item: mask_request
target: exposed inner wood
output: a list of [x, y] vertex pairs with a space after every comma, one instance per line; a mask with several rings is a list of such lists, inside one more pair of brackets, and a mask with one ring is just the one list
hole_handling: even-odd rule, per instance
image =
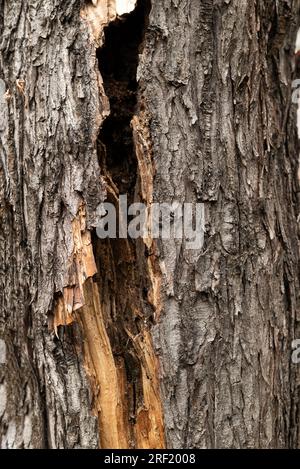
[[73, 254], [70, 260], [63, 294], [57, 300], [53, 324], [56, 335], [58, 327], [71, 324], [75, 318], [75, 312], [86, 304], [84, 289], [84, 284], [86, 280], [92, 277], [96, 274], [97, 270], [94, 258], [91, 240], [91, 234], [86, 227], [86, 214], [83, 204], [79, 209], [77, 217], [72, 221]]
[[[157, 296], [157, 281], [154, 277], [151, 256], [146, 256], [147, 247], [143, 240], [119, 239], [100, 240], [95, 235], [93, 242], [98, 274], [95, 279], [100, 298], [102, 311], [119, 379], [118, 383], [122, 401], [122, 410], [128, 447], [149, 448], [164, 448], [164, 437], [162, 413], [159, 394], [158, 365], [153, 349], [150, 331], [159, 302]], [[105, 42], [98, 55], [100, 71], [104, 81], [104, 87], [110, 102], [111, 112], [102, 127], [99, 137], [99, 157], [101, 167], [108, 186], [108, 200], [113, 203], [118, 211], [118, 196], [126, 193], [129, 203], [142, 200], [150, 204], [152, 199], [153, 166], [151, 156], [151, 145], [147, 123], [140, 106], [136, 77], [140, 48], [142, 44], [145, 25], [150, 6], [149, 1], [138, 1], [137, 6], [133, 13], [110, 24], [105, 30]], [[147, 240], [149, 246], [153, 241]]]
[[99, 47], [102, 43], [103, 35], [103, 29], [110, 22], [115, 20], [117, 16], [126, 14], [132, 12], [136, 4], [137, 0], [92, 0], [89, 2], [87, 1], [80, 12], [82, 20], [86, 21], [92, 39]]
[[[149, 238], [137, 240], [127, 239], [112, 239], [100, 240], [95, 233], [90, 233], [86, 228], [84, 207], [80, 207], [79, 213], [73, 224], [73, 234], [74, 250], [63, 295], [57, 301], [54, 319], [54, 330], [63, 325], [67, 325], [76, 320], [81, 323], [85, 338], [85, 358], [87, 371], [93, 384], [94, 398], [94, 407], [99, 420], [100, 447], [105, 448], [165, 448], [163, 419], [160, 399], [158, 362], [153, 347], [150, 330], [160, 313], [160, 272], [156, 257], [155, 243]], [[105, 41], [98, 54], [100, 72], [103, 78], [105, 91], [110, 103], [110, 114], [102, 126], [98, 141], [99, 162], [107, 188], [107, 200], [115, 205], [118, 213], [120, 194], [127, 194], [128, 203], [141, 201], [150, 206], [153, 198], [153, 181], [154, 171], [148, 117], [139, 94], [136, 78], [138, 59], [150, 6], [149, 0], [138, 1], [134, 12], [119, 18], [111, 14], [112, 21], [104, 30]], [[86, 7], [84, 14], [102, 15], [98, 32], [98, 39], [104, 23], [104, 6], [97, 5]]]

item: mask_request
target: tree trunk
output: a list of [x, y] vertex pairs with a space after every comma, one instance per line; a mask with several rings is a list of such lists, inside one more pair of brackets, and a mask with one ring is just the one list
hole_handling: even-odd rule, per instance
[[[299, 1], [143, 0], [27, 0], [0, 0], [0, 415], [0, 439], [2, 448], [300, 448], [299, 367], [291, 361], [293, 339], [300, 338], [299, 316], [298, 153], [296, 110], [291, 98], [296, 34], [299, 21]], [[107, 200], [119, 211], [123, 194], [132, 203], [199, 203], [204, 213], [204, 246], [190, 250], [187, 239], [99, 239], [96, 233]]]

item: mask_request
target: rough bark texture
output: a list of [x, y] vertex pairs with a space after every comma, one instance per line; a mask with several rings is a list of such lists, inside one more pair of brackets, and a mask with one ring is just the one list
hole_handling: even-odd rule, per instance
[[291, 342], [299, 331], [299, 252], [297, 218], [299, 207], [297, 200], [298, 184], [296, 177], [298, 150], [295, 119], [295, 109], [291, 109], [291, 81], [296, 28], [299, 17], [299, 1], [174, 1], [153, 2], [150, 26], [140, 70], [141, 83], [152, 119], [151, 125], [156, 173], [154, 189], [155, 200], [201, 202], [205, 203], [205, 245], [201, 252], [187, 251], [184, 242], [162, 243], [160, 261], [166, 273], [164, 280], [163, 312], [156, 328], [156, 341], [162, 367], [162, 383], [165, 424], [168, 445], [174, 447], [299, 447], [299, 370], [291, 362]]
[[[2, 448], [175, 447], [209, 448], [218, 447], [300, 447], [299, 420], [299, 368], [291, 363], [291, 341], [299, 336], [299, 247], [297, 218], [300, 208], [298, 199], [296, 109], [291, 107], [294, 47], [299, 17], [299, 0], [177, 0], [151, 1], [140, 0], [134, 11], [118, 19], [118, 1], [102, 0], [95, 2], [75, 0], [0, 0], [0, 77], [7, 91], [0, 96], [0, 345], [6, 349], [5, 364], [0, 359], [0, 439]], [[200, 251], [187, 250], [186, 240], [152, 241], [99, 241], [93, 231], [101, 216], [100, 203], [107, 199], [117, 206], [121, 193], [138, 202], [202, 202], [205, 210], [205, 245]]]
[[5, 82], [7, 93], [1, 104], [1, 248], [1, 336], [5, 341], [7, 349], [7, 364], [1, 371], [1, 381], [6, 390], [7, 404], [1, 417], [1, 443], [3, 447], [98, 447], [97, 422], [91, 411], [91, 394], [83, 368], [81, 351], [77, 348], [81, 341], [75, 338], [80, 332], [76, 325], [61, 329], [57, 338], [49, 328], [49, 317], [54, 307], [55, 293], [63, 290], [68, 258], [72, 253], [71, 224], [81, 202], [85, 200], [90, 224], [95, 221], [95, 208], [105, 193], [101, 184], [95, 144], [103, 108], [96, 66], [96, 50], [89, 40], [88, 30], [81, 28], [79, 1], [28, 1], [18, 0], [13, 2], [0, 1], [1, 77]]

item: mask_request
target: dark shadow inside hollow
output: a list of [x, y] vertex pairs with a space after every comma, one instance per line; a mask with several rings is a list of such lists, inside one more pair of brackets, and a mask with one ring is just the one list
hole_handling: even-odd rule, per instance
[[134, 148], [130, 123], [137, 106], [137, 93], [138, 89], [137, 76], [137, 69], [146, 26], [152, 3], [148, 0], [139, 0], [135, 9], [132, 13], [124, 15], [108, 25], [104, 30], [105, 40], [104, 45], [98, 52], [99, 69], [103, 78], [105, 91], [109, 99], [111, 111], [109, 116], [104, 122], [100, 132], [99, 139], [105, 146], [106, 157], [105, 161], [107, 169], [120, 193], [127, 193], [130, 199], [136, 183], [137, 163]]

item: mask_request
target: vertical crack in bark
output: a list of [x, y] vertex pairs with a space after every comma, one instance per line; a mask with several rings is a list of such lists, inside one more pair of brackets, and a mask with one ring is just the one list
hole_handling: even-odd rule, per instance
[[[86, 337], [86, 353], [87, 367], [94, 382], [95, 402], [99, 418], [100, 442], [102, 448], [164, 448], [164, 434], [162, 412], [159, 393], [158, 366], [151, 339], [150, 329], [159, 310], [159, 274], [152, 240], [111, 239], [101, 240], [94, 233], [92, 241], [97, 270], [97, 274], [85, 282], [83, 296], [85, 303], [81, 310], [80, 318]], [[129, 204], [136, 201], [152, 202], [152, 190], [153, 170], [150, 134], [148, 128], [148, 119], [139, 93], [136, 75], [147, 20], [151, 7], [150, 0], [139, 0], [133, 13], [118, 17], [105, 28], [105, 45], [98, 50], [99, 69], [103, 78], [105, 91], [110, 102], [110, 116], [103, 122], [98, 141], [98, 152], [100, 165], [107, 187], [107, 199], [114, 204], [118, 212], [120, 194], [127, 194]]]

